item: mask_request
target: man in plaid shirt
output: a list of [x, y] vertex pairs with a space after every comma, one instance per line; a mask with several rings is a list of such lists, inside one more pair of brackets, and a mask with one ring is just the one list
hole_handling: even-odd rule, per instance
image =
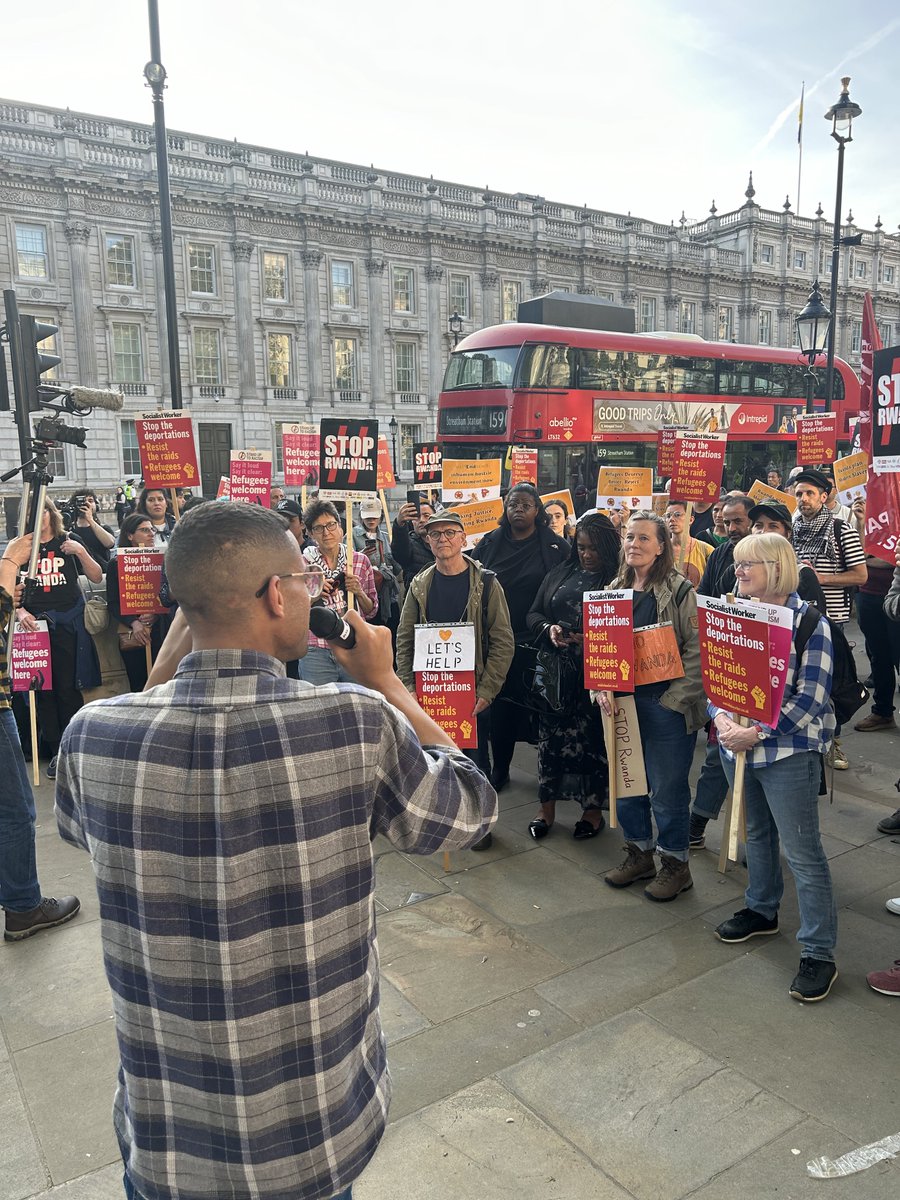
[[818, 613], [796, 594], [800, 574], [790, 542], [776, 533], [743, 538], [733, 550], [739, 594], [770, 604], [783, 605], [793, 611], [794, 630], [787, 667], [785, 693], [776, 725], [740, 724], [732, 714], [710, 702], [709, 712], [715, 723], [723, 765], [730, 784], [734, 785], [736, 753], [745, 752], [746, 764], [743, 799], [746, 811], [748, 884], [745, 895], [746, 906], [714, 931], [721, 941], [736, 943], [778, 933], [778, 912], [783, 893], [780, 845], [794, 876], [800, 914], [801, 965], [789, 991], [794, 999], [810, 1002], [824, 1000], [837, 976], [834, 955], [837, 933], [837, 918], [830, 873], [819, 832], [818, 803], [823, 757], [833, 739], [836, 723], [830, 700], [833, 668], [832, 636], [829, 626], [820, 614], [798, 659], [795, 637], [805, 612]]
[[106, 974], [112, 991], [120, 1058], [114, 1121], [124, 1160], [126, 1196], [146, 1200], [302, 1200], [350, 1195], [350, 1186], [374, 1153], [383, 1131], [391, 1092], [379, 1015], [372, 838], [380, 832], [402, 851], [426, 854], [479, 841], [496, 820], [496, 796], [479, 771], [420, 709], [393, 671], [390, 633], [349, 614], [358, 642], [353, 650], [334, 652], [361, 683], [314, 686], [285, 678], [284, 663], [305, 651], [310, 601], [322, 588], [322, 573], [308, 567], [281, 517], [257, 506], [226, 502], [194, 508], [175, 527], [166, 557], [170, 584], [190, 627], [194, 646], [169, 683], [88, 706], [70, 723], [61, 748], [57, 785], [57, 817], [63, 837], [89, 850], [97, 879]]

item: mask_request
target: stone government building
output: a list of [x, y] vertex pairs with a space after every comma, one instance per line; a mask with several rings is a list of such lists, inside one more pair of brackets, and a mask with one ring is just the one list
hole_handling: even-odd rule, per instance
[[[273, 449], [280, 477], [279, 422], [374, 414], [385, 431], [395, 416], [399, 465], [408, 479], [412, 443], [434, 435], [437, 398], [451, 345], [447, 319], [455, 309], [463, 317], [463, 332], [514, 318], [519, 301], [555, 288], [597, 295], [635, 308], [639, 331], [672, 330], [755, 344], [792, 345], [795, 319], [815, 278], [828, 279], [832, 229], [819, 208], [814, 219], [759, 207], [751, 179], [741, 208], [719, 215], [714, 203], [705, 221], [668, 224], [325, 159], [170, 131], [169, 141], [181, 362], [185, 406], [196, 422], [204, 490], [213, 495], [232, 448]], [[21, 310], [58, 325], [59, 381], [122, 389], [127, 399], [121, 415], [98, 412], [88, 420], [88, 449], [55, 449], [52, 466], [60, 491], [86, 484], [105, 489], [139, 472], [134, 415], [170, 403], [152, 127], [11, 101], [0, 101], [0, 284], [16, 289]], [[900, 332], [900, 238], [884, 231], [880, 217], [858, 246], [842, 251], [836, 352], [858, 367], [863, 294], [871, 289], [886, 344]], [[15, 428], [0, 417], [0, 460], [5, 470], [18, 459]], [[849, 212], [844, 233], [860, 233]]]

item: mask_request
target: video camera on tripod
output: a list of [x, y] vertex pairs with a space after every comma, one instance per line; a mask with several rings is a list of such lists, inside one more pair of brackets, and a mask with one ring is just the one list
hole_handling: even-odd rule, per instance
[[[7, 322], [0, 330], [0, 411], [11, 411], [3, 344], [8, 343], [15, 401], [14, 419], [18, 432], [21, 463], [0, 477], [0, 482], [7, 482], [21, 472], [23, 485], [18, 522], [18, 535], [36, 532], [25, 583], [27, 597], [29, 586], [34, 587], [40, 544], [39, 533], [48, 485], [54, 481], [47, 469], [50, 451], [61, 442], [85, 448], [87, 431], [85, 427], [69, 426], [63, 418], [67, 414], [87, 418], [96, 407], [117, 413], [123, 407], [123, 396], [119, 392], [75, 386], [69, 389], [61, 389], [42, 379], [43, 375], [61, 362], [58, 356], [41, 351], [38, 346], [58, 332], [58, 328], [28, 315], [19, 315], [15, 290], [5, 290], [3, 296]], [[31, 430], [32, 414], [47, 410], [54, 415], [40, 415]]]

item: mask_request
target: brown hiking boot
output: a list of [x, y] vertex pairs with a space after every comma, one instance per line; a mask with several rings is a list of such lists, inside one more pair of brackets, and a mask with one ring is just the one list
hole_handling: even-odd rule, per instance
[[648, 850], [642, 850], [632, 843], [626, 841], [625, 845], [626, 857], [621, 866], [610, 871], [604, 877], [604, 881], [610, 886], [616, 888], [624, 888], [639, 880], [652, 879], [656, 874], [653, 852]]
[[681, 892], [689, 890], [693, 885], [689, 863], [661, 853], [660, 857], [661, 867], [655, 878], [644, 890], [645, 897], [658, 902], [673, 901]]

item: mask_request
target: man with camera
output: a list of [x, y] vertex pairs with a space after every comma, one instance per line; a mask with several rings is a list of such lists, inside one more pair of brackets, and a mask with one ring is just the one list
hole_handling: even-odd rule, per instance
[[85, 490], [72, 496], [62, 510], [65, 518], [67, 528], [78, 536], [90, 554], [104, 568], [109, 561], [111, 548], [115, 545], [116, 535], [110, 527], [102, 524], [97, 520], [98, 502], [96, 493], [91, 490]]
[[403, 570], [404, 584], [408, 588], [412, 580], [420, 571], [434, 563], [435, 559], [424, 533], [426, 523], [434, 512], [433, 506], [424, 495], [414, 491], [407, 491], [407, 504], [401, 506], [393, 523], [392, 538], [392, 549], [393, 557]]
[[95, 703], [77, 715], [64, 737], [57, 787], [57, 816], [63, 837], [89, 850], [98, 880], [101, 934], [122, 1060], [113, 1116], [126, 1168], [126, 1196], [213, 1200], [232, 1195], [277, 1200], [290, 1196], [346, 1197], [382, 1137], [391, 1088], [379, 1013], [373, 840], [379, 832], [403, 852], [427, 854], [469, 845], [485, 835], [496, 819], [496, 796], [482, 775], [417, 704], [393, 672], [390, 634], [349, 613], [357, 644], [333, 653], [359, 683], [317, 687], [284, 678], [284, 661], [305, 654], [311, 601], [321, 592], [323, 572], [307, 563], [280, 516], [256, 505], [225, 502], [198, 506], [183, 516], [169, 542], [166, 571], [194, 644], [170, 683]]

